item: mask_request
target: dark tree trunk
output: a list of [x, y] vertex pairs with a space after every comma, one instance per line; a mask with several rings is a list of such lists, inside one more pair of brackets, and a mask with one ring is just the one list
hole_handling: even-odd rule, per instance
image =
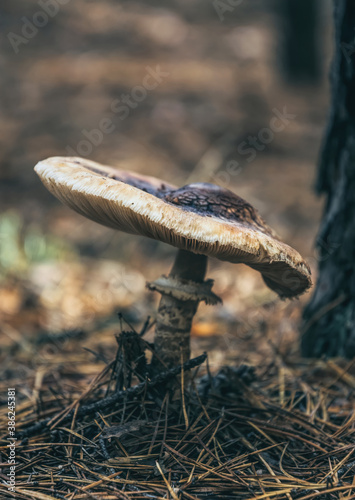
[[320, 160], [317, 185], [317, 191], [326, 195], [325, 211], [317, 241], [319, 253], [319, 278], [313, 297], [305, 310], [302, 337], [302, 351], [305, 356], [319, 356], [323, 355], [351, 357], [355, 355], [355, 38], [355, 0], [334, 0], [335, 30], [335, 50], [331, 74], [332, 82], [332, 91], [331, 114]]
[[278, 4], [281, 23], [281, 42], [280, 51], [282, 67], [285, 79], [292, 83], [317, 83], [321, 76], [321, 67], [318, 46], [318, 24], [319, 20], [317, 0], [278, 0]]

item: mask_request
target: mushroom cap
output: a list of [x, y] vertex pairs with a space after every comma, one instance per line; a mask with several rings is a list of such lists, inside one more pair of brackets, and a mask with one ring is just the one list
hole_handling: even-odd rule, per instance
[[195, 253], [213, 257], [233, 263], [243, 263], [260, 272], [266, 284], [281, 297], [295, 297], [307, 290], [312, 285], [309, 267], [298, 252], [281, 241], [250, 204], [232, 192], [216, 185], [205, 183], [196, 183], [179, 188], [156, 178], [141, 175], [127, 171], [106, 166], [85, 159], [73, 157], [55, 157], [39, 162], [34, 169], [48, 190], [66, 205], [88, 218], [103, 225], [129, 233], [146, 236]]

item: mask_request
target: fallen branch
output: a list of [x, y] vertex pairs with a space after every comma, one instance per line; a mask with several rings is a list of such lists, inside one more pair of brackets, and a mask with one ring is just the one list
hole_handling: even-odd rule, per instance
[[[161, 384], [164, 384], [173, 378], [181, 374], [182, 369], [185, 372], [190, 370], [202, 364], [207, 359], [207, 355], [205, 353], [197, 357], [186, 362], [182, 365], [178, 365], [177, 367], [167, 370], [149, 380], [148, 379], [133, 387], [115, 393], [97, 402], [81, 406], [76, 413], [76, 417], [80, 417], [89, 415], [99, 411], [103, 411], [111, 407], [120, 400], [127, 397], [137, 396], [142, 391], [146, 389], [151, 389]], [[40, 421], [19, 433], [19, 439], [23, 439], [28, 438], [37, 434], [46, 428], [48, 423], [52, 420], [52, 417]], [[75, 411], [71, 411], [67, 416], [61, 420], [61, 425], [68, 423], [74, 415]]]

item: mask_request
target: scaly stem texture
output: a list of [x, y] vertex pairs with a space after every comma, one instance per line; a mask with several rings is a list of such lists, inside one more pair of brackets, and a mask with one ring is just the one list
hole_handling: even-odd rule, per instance
[[[199, 301], [186, 301], [178, 300], [172, 296], [163, 294], [160, 303], [157, 316], [154, 345], [157, 358], [162, 360], [168, 368], [178, 365], [181, 361], [181, 355], [183, 363], [190, 358], [190, 332], [193, 319], [198, 307]], [[206, 274], [207, 262], [207, 257], [201, 255], [197, 255], [187, 251], [179, 250], [174, 264], [169, 276], [183, 280], [188, 280], [202, 283]]]

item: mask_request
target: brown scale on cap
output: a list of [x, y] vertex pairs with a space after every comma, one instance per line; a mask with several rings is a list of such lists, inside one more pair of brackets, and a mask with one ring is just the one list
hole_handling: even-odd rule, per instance
[[195, 183], [187, 185], [177, 189], [172, 189], [172, 185], [165, 183], [153, 178], [126, 171], [122, 171], [109, 167], [96, 167], [92, 165], [88, 165], [87, 161], [79, 160], [72, 161], [97, 174], [125, 183], [152, 195], [167, 202], [178, 206], [182, 209], [192, 211], [204, 216], [214, 217], [244, 224], [254, 227], [269, 235], [275, 236], [275, 233], [267, 225], [254, 208], [245, 200], [229, 190], [210, 183]]
[[190, 210], [201, 215], [223, 219], [236, 223], [247, 224], [252, 227], [256, 227], [258, 230], [275, 237], [275, 233], [271, 230], [260, 216], [254, 207], [242, 198], [228, 190], [210, 183], [193, 183], [176, 190], [170, 192], [163, 197], [164, 200], [178, 206], [183, 209]]

